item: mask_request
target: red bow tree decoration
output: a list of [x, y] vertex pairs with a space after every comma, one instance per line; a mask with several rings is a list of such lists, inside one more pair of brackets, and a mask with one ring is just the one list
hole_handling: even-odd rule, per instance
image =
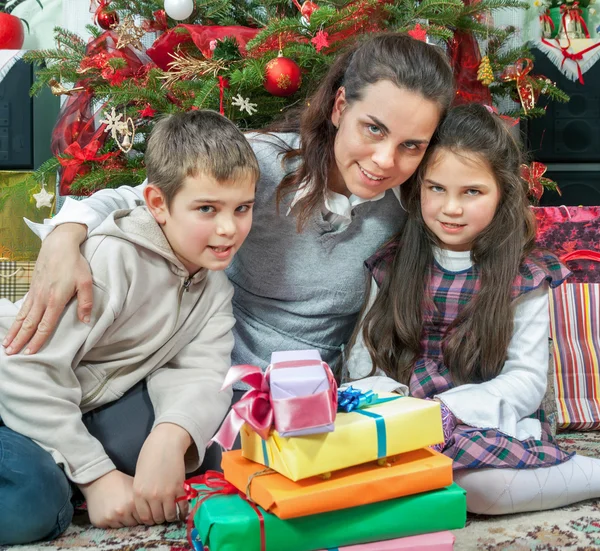
[[72, 182], [77, 175], [82, 175], [90, 171], [90, 165], [84, 164], [90, 162], [101, 162], [106, 160], [119, 154], [119, 152], [110, 152], [98, 156], [97, 153], [104, 141], [105, 136], [103, 124], [95, 133], [91, 140], [82, 148], [79, 142], [74, 142], [65, 149], [63, 156], [59, 156], [58, 159], [63, 168], [61, 175], [60, 192], [62, 196], [71, 192], [70, 188], [67, 189], [63, 186], [65, 181]]
[[[115, 86], [127, 78], [143, 79], [152, 65], [143, 54], [138, 54], [130, 46], [116, 50], [117, 36], [113, 31], [106, 31], [87, 45], [85, 58], [78, 71], [87, 77], [75, 83], [75, 87], [82, 87], [81, 91], [68, 97], [60, 111], [51, 137], [51, 151], [58, 159], [62, 167], [60, 178], [60, 195], [72, 195], [71, 185], [75, 178], [90, 171], [93, 162], [100, 162], [119, 154], [118, 152], [105, 156], [96, 156], [99, 149], [103, 147], [107, 137], [103, 125], [96, 129], [96, 114], [92, 110], [94, 95], [92, 84], [105, 81]], [[111, 58], [122, 58], [126, 66], [114, 70], [109, 64]]]
[[525, 114], [534, 108], [540, 92], [536, 92], [533, 83], [536, 81], [530, 73], [533, 68], [533, 61], [528, 58], [520, 58], [513, 64], [506, 67], [501, 75], [501, 79], [506, 82], [515, 81], [518, 96]]
[[521, 177], [528, 185], [528, 193], [538, 201], [540, 200], [545, 189], [551, 189], [558, 192], [560, 196], [560, 191], [557, 184], [552, 180], [543, 176], [547, 170], [547, 166], [542, 163], [534, 161], [529, 165], [525, 164], [521, 165]]

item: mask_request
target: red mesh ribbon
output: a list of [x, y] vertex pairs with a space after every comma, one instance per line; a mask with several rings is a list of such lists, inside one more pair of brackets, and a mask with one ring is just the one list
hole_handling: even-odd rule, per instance
[[[238, 495], [243, 499], [251, 506], [258, 516], [260, 529], [261, 551], [266, 551], [266, 539], [264, 517], [257, 505], [248, 499], [246, 495], [230, 483], [224, 479], [223, 473], [208, 470], [205, 474], [191, 478], [185, 481], [184, 485], [185, 495], [176, 498], [176, 502], [183, 501], [197, 500], [194, 506], [190, 512], [186, 521], [188, 541], [193, 550], [191, 533], [194, 528], [194, 520], [195, 514], [204, 501], [209, 498], [219, 495]], [[196, 489], [193, 485], [205, 485], [207, 488]]]
[[[83, 86], [84, 90], [67, 98], [60, 111], [51, 138], [51, 150], [63, 167], [61, 171], [59, 192], [62, 196], [72, 194], [71, 185], [76, 177], [88, 173], [91, 167], [88, 162], [104, 160], [109, 157], [96, 157], [96, 153], [104, 144], [107, 137], [103, 126], [96, 128], [97, 119], [103, 106], [92, 114], [92, 104], [94, 97], [93, 87], [97, 84], [92, 76], [75, 82], [75, 87]], [[117, 50], [116, 45], [118, 38], [114, 32], [106, 31], [87, 45], [85, 58], [80, 70], [83, 73], [90, 68], [102, 69], [108, 67], [107, 60], [118, 56], [126, 61], [126, 66], [117, 70], [119, 79], [139, 77], [146, 73], [146, 59], [141, 57], [130, 47]], [[72, 156], [71, 162], [64, 164], [59, 158], [64, 155]], [[105, 79], [115, 77], [115, 72], [110, 69], [110, 76], [102, 70], [102, 75]]]
[[[234, 37], [238, 42], [241, 54], [245, 55], [245, 47], [248, 42], [257, 35], [260, 30], [241, 26], [211, 26], [180, 24], [161, 35], [147, 51], [151, 59], [164, 71], [168, 71], [169, 65], [173, 60], [171, 56], [178, 47], [192, 42], [200, 51], [206, 59], [210, 59], [213, 53], [210, 47], [210, 42], [214, 40], [221, 40], [227, 37]], [[183, 28], [188, 32], [180, 32]]]
[[453, 38], [448, 43], [448, 50], [451, 60], [453, 70], [456, 80], [456, 95], [454, 104], [459, 105], [474, 102], [491, 105], [492, 101], [491, 93], [488, 87], [483, 85], [477, 78], [477, 74], [481, 61], [481, 56], [478, 43], [472, 33], [461, 31], [456, 31]]
[[168, 30], [168, 26], [166, 13], [164, 9], [160, 9], [153, 12], [154, 20], [145, 20], [142, 24], [142, 28], [147, 32], [164, 31]]

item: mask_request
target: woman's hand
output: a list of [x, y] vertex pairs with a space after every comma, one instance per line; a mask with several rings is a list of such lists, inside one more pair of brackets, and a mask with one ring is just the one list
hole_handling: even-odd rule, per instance
[[87, 238], [87, 227], [80, 224], [69, 223], [60, 225], [47, 236], [42, 245], [35, 267], [30, 290], [14, 322], [2, 343], [8, 355], [17, 353], [27, 344], [25, 354], [34, 354], [40, 349], [54, 330], [67, 303], [76, 293], [78, 302], [78, 317], [83, 322], [89, 322], [92, 306], [92, 279], [89, 265], [80, 253], [79, 246]]

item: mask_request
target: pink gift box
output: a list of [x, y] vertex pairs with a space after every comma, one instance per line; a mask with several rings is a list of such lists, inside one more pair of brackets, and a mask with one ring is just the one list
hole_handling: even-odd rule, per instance
[[275, 430], [284, 437], [333, 432], [337, 405], [337, 387], [329, 367], [322, 361], [318, 350], [303, 350], [301, 351], [285, 351], [273, 352], [268, 370], [271, 402], [273, 408]]
[[453, 551], [455, 538], [451, 532], [447, 531], [433, 533], [376, 542], [328, 549], [319, 551], [409, 551], [413, 550], [418, 551]]

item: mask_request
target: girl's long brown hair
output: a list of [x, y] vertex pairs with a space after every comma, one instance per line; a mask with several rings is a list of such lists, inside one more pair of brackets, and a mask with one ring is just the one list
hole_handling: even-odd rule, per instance
[[334, 144], [336, 129], [330, 121], [337, 91], [342, 85], [345, 89], [345, 99], [349, 104], [362, 98], [366, 87], [383, 80], [388, 80], [400, 88], [417, 93], [439, 105], [442, 117], [447, 110], [454, 96], [454, 79], [450, 65], [444, 53], [438, 48], [400, 33], [383, 33], [358, 42], [337, 57], [320, 85], [308, 99], [307, 104], [290, 113], [287, 117], [266, 128], [268, 132], [300, 132], [301, 148], [285, 151], [283, 162], [299, 158], [301, 162], [294, 171], [284, 177], [277, 189], [277, 200], [278, 206], [286, 195], [293, 193], [303, 185], [310, 185], [310, 191], [297, 205], [297, 215], [298, 231], [302, 229], [312, 213], [320, 208], [323, 202], [329, 174], [336, 168], [334, 156]]
[[455, 384], [474, 383], [490, 380], [499, 374], [504, 364], [513, 329], [512, 286], [524, 257], [534, 248], [535, 227], [534, 219], [528, 204], [525, 183], [520, 179], [521, 149], [501, 119], [479, 104], [472, 104], [453, 108], [438, 129], [416, 174], [402, 189], [408, 216], [392, 265], [388, 269], [375, 302], [364, 318], [363, 337], [375, 367], [382, 368], [389, 376], [408, 384], [416, 359], [422, 354], [423, 309], [433, 306], [427, 292], [433, 258], [432, 246], [441, 244], [423, 221], [420, 202], [421, 186], [427, 168], [441, 149], [458, 154], [474, 155], [489, 166], [500, 189], [500, 201], [492, 223], [474, 240], [471, 255], [480, 280], [480, 290], [450, 325], [442, 343], [444, 363], [449, 369]]

